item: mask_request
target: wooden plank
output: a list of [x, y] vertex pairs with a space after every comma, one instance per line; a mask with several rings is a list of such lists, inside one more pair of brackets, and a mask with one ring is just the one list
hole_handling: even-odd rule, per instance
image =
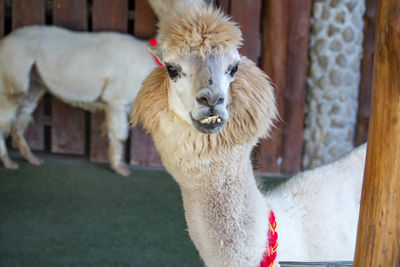
[[296, 1], [289, 1], [289, 16], [290, 20], [289, 24], [288, 41], [287, 70], [287, 77], [284, 98], [284, 119], [286, 126], [283, 133], [282, 154], [283, 161], [281, 171], [286, 174], [291, 174], [299, 172], [301, 167], [303, 140], [303, 134], [304, 108], [306, 96], [306, 82], [308, 67], [308, 54], [310, 17], [311, 7], [311, 0], [298, 0]]
[[[107, 30], [112, 31], [116, 31], [126, 33], [128, 24], [128, 1], [126, 0], [109, 1], [105, 0], [93, 0], [92, 13], [92, 27], [93, 31], [103, 31]], [[96, 162], [108, 162], [108, 158], [107, 154], [108, 144], [107, 136], [104, 133], [102, 127], [105, 122], [105, 118], [104, 113], [91, 114], [90, 123], [90, 160]]]
[[224, 14], [230, 14], [230, 0], [219, 0], [218, 2], [218, 6], [222, 8], [221, 9], [226, 13]]
[[162, 166], [160, 155], [155, 147], [151, 137], [146, 132], [141, 126], [138, 126], [133, 129], [131, 137], [131, 154], [130, 163], [134, 165], [149, 166]]
[[231, 14], [234, 21], [238, 23], [242, 32], [244, 40], [244, 44], [239, 51], [242, 55], [245, 55], [252, 60], [257, 63], [259, 54], [259, 41], [260, 35], [259, 31], [260, 27], [261, 5], [261, 0], [244, 0], [240, 1], [232, 1], [230, 6], [231, 10]]
[[[287, 50], [288, 28], [288, 2], [279, 0], [264, 0], [263, 3], [262, 37], [262, 54], [260, 64], [263, 71], [268, 74], [275, 88], [275, 93], [279, 114], [284, 114], [284, 104], [283, 99], [286, 83]], [[281, 162], [282, 138], [284, 125], [281, 121], [277, 121], [274, 128], [271, 133], [271, 137], [261, 142], [258, 148], [258, 155], [257, 170], [261, 172], [276, 173], [280, 173]]]
[[[85, 135], [86, 131], [85, 126], [85, 112], [81, 109], [75, 108], [62, 102], [54, 97], [51, 103], [51, 152], [55, 153], [72, 154], [79, 154], [81, 155], [85, 153]], [[56, 25], [69, 28], [73, 30], [85, 30], [87, 27], [87, 5], [85, 0], [54, 0], [53, 5], [53, 23]]]
[[359, 102], [357, 118], [357, 123], [355, 140], [355, 144], [359, 145], [367, 141], [368, 131], [368, 125], [370, 113], [372, 86], [373, 67], [374, 49], [376, 18], [376, 14], [377, 0], [366, 0], [366, 10], [364, 18], [364, 34], [363, 53], [361, 71], [361, 78], [359, 92]]
[[[130, 163], [135, 165], [162, 166], [161, 162], [160, 157], [153, 144], [151, 136], [145, 132], [142, 128], [138, 127], [132, 130], [131, 138], [130, 153]], [[146, 1], [135, 1], [135, 15], [134, 28], [135, 30], [134, 35], [140, 37], [150, 37], [154, 36], [155, 31], [156, 27], [155, 23], [154, 18], [150, 18], [150, 22], [146, 17], [139, 15], [143, 12], [149, 12], [149, 6], [143, 2], [148, 2]]]
[[37, 24], [45, 24], [45, 0], [12, 0], [12, 28], [15, 29], [23, 26]]
[[361, 202], [354, 266], [400, 266], [400, 178], [400, 122], [399, 118], [400, 110], [400, 50], [398, 49], [400, 41], [400, 0], [387, 0], [378, 2], [377, 22], [378, 20], [375, 45], [377, 53], [375, 54], [373, 76], [372, 109], [369, 130], [367, 154]]
[[4, 13], [5, 5], [4, 0], [0, 0], [0, 36], [1, 38], [4, 34], [4, 22], [5, 18]]
[[87, 0], [53, 0], [53, 24], [64, 27], [74, 30], [83, 30], [81, 31], [87, 30]]
[[[45, 24], [45, 0], [12, 0], [12, 29], [14, 30], [20, 27], [28, 25], [39, 24]], [[45, 150], [44, 129], [44, 106], [42, 101], [41, 101], [33, 114], [33, 123], [31, 123], [26, 131], [25, 135], [29, 145], [32, 150]]]
[[[112, 1], [106, 0], [93, 0], [92, 11], [92, 27], [93, 31], [116, 31], [125, 33], [127, 32], [128, 18], [128, 0], [116, 0]], [[141, 2], [146, 2], [144, 1], [138, 1]]]
[[152, 9], [148, 3], [148, 1], [135, 1], [135, 14], [134, 33], [135, 37], [144, 39], [148, 39], [155, 36], [156, 34], [157, 26], [156, 28], [157, 18]]

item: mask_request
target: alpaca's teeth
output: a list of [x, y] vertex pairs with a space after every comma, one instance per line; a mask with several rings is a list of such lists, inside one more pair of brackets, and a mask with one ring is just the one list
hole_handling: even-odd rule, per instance
[[222, 121], [220, 117], [219, 119], [219, 116], [214, 115], [216, 116], [211, 116], [203, 119], [199, 121], [201, 122], [200, 123], [204, 124], [219, 123]]
[[201, 120], [200, 123], [205, 124], [208, 120], [208, 118], [205, 118]]

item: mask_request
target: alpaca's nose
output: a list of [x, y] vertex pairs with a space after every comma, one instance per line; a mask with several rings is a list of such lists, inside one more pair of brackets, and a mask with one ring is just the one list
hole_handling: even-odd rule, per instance
[[196, 100], [199, 104], [210, 107], [214, 107], [215, 106], [223, 103], [224, 102], [224, 98], [223, 94], [218, 91], [214, 91], [208, 88], [203, 88], [199, 90], [196, 95]]

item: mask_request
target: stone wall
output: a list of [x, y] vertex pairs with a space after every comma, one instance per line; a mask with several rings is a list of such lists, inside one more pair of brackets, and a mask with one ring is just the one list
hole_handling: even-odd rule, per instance
[[303, 168], [308, 169], [330, 162], [338, 158], [354, 147], [353, 143], [356, 121], [359, 82], [360, 78], [360, 64], [362, 52], [363, 30], [363, 17], [365, 9], [365, 0], [321, 0], [313, 2], [313, 6], [311, 22], [312, 30], [310, 41], [310, 68], [307, 83], [307, 95], [304, 145]]

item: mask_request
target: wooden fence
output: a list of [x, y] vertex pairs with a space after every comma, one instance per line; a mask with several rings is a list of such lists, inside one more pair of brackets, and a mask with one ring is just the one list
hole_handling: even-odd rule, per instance
[[[306, 81], [308, 65], [308, 45], [310, 26], [311, 0], [284, 1], [280, 0], [215, 0], [214, 4], [220, 7], [240, 25], [245, 41], [240, 52], [256, 62], [270, 76], [276, 87], [278, 105], [282, 120], [278, 122], [276, 128], [272, 133], [272, 139], [262, 141], [254, 153], [254, 161], [256, 169], [261, 172], [276, 173], [297, 173], [301, 167], [303, 136], [304, 106], [306, 95]], [[39, 24], [53, 24], [81, 31], [96, 31], [109, 30], [133, 34], [135, 37], [147, 39], [155, 35], [157, 19], [146, 0], [0, 0], [0, 36], [24, 25]], [[102, 135], [101, 128], [104, 118], [102, 113], [91, 114], [63, 103], [50, 96], [46, 96], [34, 113], [35, 123], [30, 126], [27, 135], [31, 147], [35, 150], [66, 154], [87, 155], [93, 162], [106, 162], [107, 139]], [[161, 162], [149, 136], [138, 126], [132, 130], [127, 144], [126, 161], [135, 165], [160, 166]], [[374, 0], [367, 0], [370, 2], [367, 17], [370, 21], [367, 28], [373, 32]], [[368, 99], [368, 89], [371, 83], [367, 80], [368, 66], [363, 66], [364, 93], [363, 97]], [[365, 135], [365, 127], [359, 130], [358, 135]], [[369, 104], [361, 107], [369, 110]], [[370, 37], [366, 41], [370, 43]]]

